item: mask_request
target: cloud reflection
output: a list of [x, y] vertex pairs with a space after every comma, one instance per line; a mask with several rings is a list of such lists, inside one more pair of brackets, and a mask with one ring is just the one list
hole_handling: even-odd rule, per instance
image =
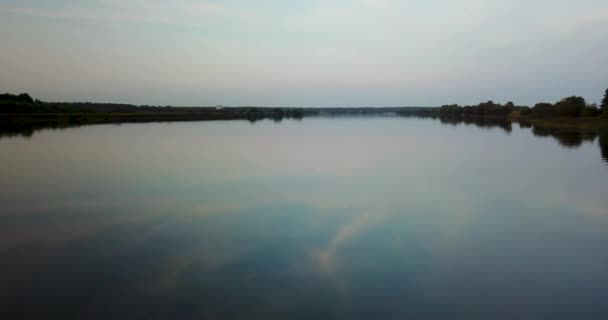
[[317, 249], [312, 252], [312, 256], [316, 260], [321, 271], [326, 272], [331, 272], [335, 271], [339, 264], [337, 257], [340, 249], [354, 239], [360, 234], [377, 224], [381, 223], [384, 218], [383, 216], [377, 213], [367, 213], [369, 214], [357, 215], [349, 222], [340, 227], [336, 234], [332, 237], [327, 246], [321, 249]]

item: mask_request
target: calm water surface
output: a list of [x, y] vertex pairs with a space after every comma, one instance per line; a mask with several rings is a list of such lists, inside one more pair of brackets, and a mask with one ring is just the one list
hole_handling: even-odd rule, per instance
[[419, 319], [424, 318], [473, 319], [608, 319], [608, 166], [601, 156], [605, 139], [583, 136], [557, 139], [529, 129], [448, 125], [434, 120], [391, 118], [309, 118], [299, 121], [249, 123], [244, 121], [105, 125], [38, 132], [31, 137], [5, 137], [0, 140], [0, 318], [127, 319]]

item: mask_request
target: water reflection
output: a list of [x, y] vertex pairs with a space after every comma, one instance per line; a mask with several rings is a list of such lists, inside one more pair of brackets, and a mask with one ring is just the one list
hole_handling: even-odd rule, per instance
[[533, 134], [538, 137], [552, 137], [556, 139], [561, 145], [567, 148], [575, 148], [580, 146], [584, 142], [589, 142], [593, 143], [598, 135], [598, 131], [592, 130], [585, 131], [576, 129], [577, 130], [572, 130], [538, 126], [533, 126], [532, 129]]
[[[589, 126], [591, 127], [557, 127], [550, 125], [532, 124], [525, 121], [521, 121], [516, 123], [523, 129], [531, 129], [532, 133], [537, 137], [551, 137], [557, 140], [560, 145], [567, 148], [576, 148], [585, 142], [593, 143], [599, 136], [599, 145], [603, 159], [608, 163], [608, 128]], [[30, 138], [37, 132], [44, 130], [55, 129], [61, 130], [65, 129], [81, 127], [83, 125], [55, 125], [51, 126], [43, 124], [39, 124], [35, 125], [31, 124], [12, 124], [2, 123], [0, 126], [0, 138], [23, 137]], [[443, 117], [438, 120], [444, 125], [449, 125], [456, 126], [460, 125], [473, 126], [486, 129], [499, 128], [503, 130], [507, 133], [511, 133], [513, 129], [513, 122], [490, 118], [459, 118]], [[272, 121], [278, 124], [282, 123], [283, 118], [273, 118]], [[256, 118], [252, 118], [248, 121], [253, 124], [261, 120]]]
[[608, 163], [608, 129], [602, 128], [557, 128], [549, 126], [533, 125], [531, 128], [533, 135], [539, 137], [552, 137], [562, 146], [566, 148], [579, 148], [584, 142], [593, 143], [599, 138], [599, 146], [603, 159]]
[[444, 122], [448, 125], [417, 119], [386, 118], [316, 119], [299, 122], [284, 120], [279, 126], [269, 120], [250, 125], [247, 121], [110, 126], [104, 125], [38, 134], [29, 140], [7, 138], [0, 141], [0, 198], [0, 319], [56, 318], [67, 319], [243, 319], [293, 318], [306, 319], [500, 318], [605, 319], [608, 314], [603, 294], [608, 285], [606, 243], [608, 239], [608, 200], [605, 196], [608, 171], [597, 157], [597, 148], [584, 143], [598, 140], [605, 158], [606, 138], [601, 132], [573, 135], [537, 128], [537, 134], [580, 147], [575, 153], [546, 142], [515, 126], [491, 121]]
[[54, 125], [44, 124], [24, 124], [6, 123], [0, 122], [0, 139], [4, 138], [19, 137], [30, 138], [36, 133], [45, 130], [60, 130], [72, 128], [77, 128], [83, 125], [60, 125], [52, 124]]
[[[544, 125], [540, 124], [534, 124], [524, 121], [518, 122], [521, 129], [530, 129], [535, 137], [549, 137], [553, 138], [563, 147], [572, 149], [580, 147], [584, 142], [594, 143], [599, 136], [599, 145], [602, 157], [608, 164], [608, 128], [593, 126], [566, 127], [549, 124]], [[480, 128], [499, 128], [508, 133], [512, 133], [512, 122], [499, 119], [485, 118], [439, 118], [440, 122], [445, 125], [473, 125]]]
[[486, 118], [445, 118], [441, 117], [439, 119], [442, 124], [447, 125], [457, 125], [461, 124], [468, 125], [473, 125], [480, 128], [489, 128], [487, 129], [496, 128], [502, 128], [505, 132], [510, 133], [512, 132], [512, 124], [511, 122], [498, 119]]
[[42, 130], [48, 128], [43, 126], [36, 127], [28, 125], [17, 125], [4, 123], [0, 123], [0, 139], [4, 138], [19, 137], [24, 137], [28, 138], [32, 136], [37, 130]]
[[599, 132], [599, 144], [601, 151], [603, 157], [606, 162], [608, 162], [608, 129], [605, 129]]

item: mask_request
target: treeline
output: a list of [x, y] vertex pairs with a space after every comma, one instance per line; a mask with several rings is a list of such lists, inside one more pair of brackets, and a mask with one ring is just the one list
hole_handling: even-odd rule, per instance
[[604, 113], [608, 116], [607, 108], [603, 107], [601, 110], [594, 104], [587, 104], [584, 98], [573, 96], [565, 98], [554, 104], [546, 103], [537, 103], [531, 110], [531, 115], [537, 117], [595, 117]]
[[37, 99], [33, 99], [29, 94], [25, 93], [17, 95], [6, 93], [0, 95], [0, 114], [13, 114], [17, 113], [21, 114], [40, 113], [79, 113], [102, 112], [132, 112], [143, 111], [147, 108], [141, 108], [133, 105], [123, 104], [97, 103], [88, 103], [90, 102], [80, 103], [50, 102], [43, 102]]
[[584, 98], [575, 96], [565, 98], [556, 103], [538, 103], [532, 107], [516, 105], [512, 102], [501, 104], [490, 101], [474, 105], [462, 106], [454, 104], [442, 106], [438, 108], [410, 107], [378, 108], [369, 107], [361, 108], [288, 108], [240, 107], [219, 108], [213, 107], [185, 107], [157, 106], [83, 102], [85, 103], [44, 102], [32, 98], [27, 92], [18, 95], [10, 94], [0, 94], [0, 114], [46, 114], [69, 113], [83, 114], [89, 113], [125, 114], [168, 115], [195, 115], [199, 119], [207, 116], [211, 119], [248, 119], [252, 121], [267, 118], [277, 119], [288, 118], [301, 118], [305, 116], [318, 115], [331, 116], [336, 115], [385, 115], [398, 114], [403, 116], [469, 118], [479, 117], [516, 120], [520, 118], [583, 117], [596, 117], [603, 116], [608, 117], [608, 88], [599, 108], [596, 104], [587, 104]]
[[511, 101], [504, 105], [498, 104], [491, 101], [486, 102], [473, 106], [444, 105], [439, 110], [439, 116], [461, 116], [465, 117], [469, 116], [513, 118], [518, 118], [521, 116], [544, 118], [549, 117], [596, 117], [605, 114], [608, 116], [608, 112], [599, 108], [594, 104], [587, 104], [584, 98], [573, 96], [565, 98], [554, 104], [548, 103], [537, 103], [534, 107], [522, 106], [515, 106]]
[[438, 112], [438, 116], [452, 116], [465, 117], [470, 116], [511, 118], [528, 117], [546, 118], [551, 117], [597, 117], [602, 115], [608, 117], [608, 88], [599, 108], [596, 104], [588, 104], [583, 97], [577, 96], [572, 96], [564, 98], [556, 103], [538, 103], [531, 108], [527, 106], [517, 106], [510, 102], [503, 105], [489, 101], [473, 106], [445, 105], [440, 108]]
[[23, 103], [38, 103], [41, 101], [35, 101], [29, 94], [25, 93], [24, 93], [17, 95], [7, 93], [3, 94], [0, 94], [0, 102], [4, 102]]
[[503, 105], [492, 101], [485, 102], [475, 105], [460, 106], [456, 104], [448, 105], [444, 105], [439, 108], [404, 108], [397, 113], [404, 116], [465, 118], [476, 117], [517, 120], [521, 117], [539, 118], [562, 117], [576, 118], [579, 117], [597, 117], [601, 116], [608, 117], [608, 88], [599, 108], [596, 104], [588, 104], [584, 98], [576, 96], [566, 97], [555, 103], [538, 103], [532, 107], [524, 106], [517, 106], [513, 102], [509, 102]]
[[466, 106], [462, 107], [458, 105], [444, 105], [439, 110], [439, 115], [444, 116], [463, 116], [500, 117], [505, 118], [515, 112], [526, 113], [529, 108], [524, 106], [515, 106], [511, 101], [504, 105], [499, 104], [489, 101], [473, 106]]
[[[185, 119], [191, 118], [199, 120], [207, 118], [211, 120], [222, 119], [248, 119], [252, 121], [267, 118], [271, 118], [276, 120], [284, 118], [301, 118], [307, 113], [302, 108], [274, 108], [252, 107], [228, 107], [224, 108], [210, 107], [188, 107], [154, 106], [145, 105], [139, 106], [128, 104], [98, 103], [86, 102], [43, 102], [33, 98], [27, 93], [16, 95], [7, 93], [0, 95], [0, 114], [10, 115], [19, 114], [88, 114], [91, 118], [100, 119], [94, 114], [125, 115], [133, 115], [148, 119], [152, 116], [174, 120], [178, 116]], [[79, 119], [89, 119], [85, 116], [80, 116]]]

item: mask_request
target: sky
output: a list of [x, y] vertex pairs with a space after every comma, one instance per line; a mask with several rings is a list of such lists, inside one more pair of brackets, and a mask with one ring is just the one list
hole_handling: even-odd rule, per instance
[[451, 103], [470, 104], [491, 100], [502, 103], [512, 101], [519, 105], [532, 105], [537, 102], [553, 102], [570, 95], [582, 96], [590, 103], [600, 101], [608, 85], [608, 1], [604, 0], [305, 0], [232, 0], [212, 1], [176, 0], [0, 0], [0, 91], [15, 93], [27, 92], [44, 101], [87, 101], [180, 106], [243, 105], [297, 107], [434, 106]]

